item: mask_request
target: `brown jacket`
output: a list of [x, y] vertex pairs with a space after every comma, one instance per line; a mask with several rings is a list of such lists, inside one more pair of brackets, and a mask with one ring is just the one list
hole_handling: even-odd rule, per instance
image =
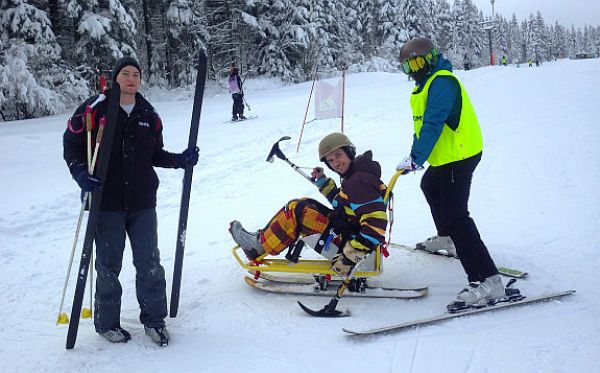
[[338, 188], [333, 179], [329, 178], [319, 189], [324, 196], [331, 202], [335, 212], [334, 221], [339, 225], [346, 225], [345, 229], [351, 234], [350, 243], [356, 249], [370, 252], [376, 249], [378, 245], [384, 243], [387, 223], [386, 205], [383, 200], [387, 187], [381, 180], [381, 168], [378, 162], [372, 160], [372, 152], [368, 151], [354, 159], [347, 173], [342, 176], [341, 186]]

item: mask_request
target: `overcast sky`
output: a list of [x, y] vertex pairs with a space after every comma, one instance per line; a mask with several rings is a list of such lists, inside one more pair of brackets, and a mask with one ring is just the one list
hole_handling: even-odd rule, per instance
[[[528, 17], [530, 13], [536, 14], [539, 9], [546, 24], [552, 24], [557, 21], [564, 26], [569, 26], [582, 27], [585, 25], [591, 25], [595, 26], [600, 25], [600, 0], [496, 0], [494, 4], [495, 13], [500, 14], [510, 21], [514, 12], [519, 22]], [[476, 6], [487, 16], [491, 15], [491, 4], [490, 0], [473, 0]]]

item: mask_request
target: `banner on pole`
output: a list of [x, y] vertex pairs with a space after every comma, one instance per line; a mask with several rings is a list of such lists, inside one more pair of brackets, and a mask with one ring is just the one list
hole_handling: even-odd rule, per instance
[[315, 96], [315, 119], [320, 120], [325, 119], [342, 117], [343, 113], [342, 101], [343, 93], [343, 80], [340, 78], [336, 86], [324, 81], [318, 81], [317, 84]]

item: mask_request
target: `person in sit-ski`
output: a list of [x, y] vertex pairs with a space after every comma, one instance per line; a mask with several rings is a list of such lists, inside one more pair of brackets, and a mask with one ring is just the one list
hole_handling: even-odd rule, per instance
[[229, 230], [235, 242], [242, 248], [249, 260], [253, 260], [265, 253], [277, 255], [301, 236], [324, 233], [331, 224], [337, 236], [333, 241], [338, 249], [336, 253], [320, 253], [332, 261], [331, 268], [343, 278], [348, 278], [353, 268], [364, 258], [384, 242], [387, 223], [386, 206], [383, 200], [387, 187], [381, 180], [381, 165], [372, 159], [372, 152], [368, 151], [357, 157], [355, 147], [347, 136], [341, 133], [332, 133], [323, 138], [319, 145], [319, 159], [341, 177], [341, 186], [337, 186], [334, 180], [325, 176], [323, 168], [315, 167], [311, 174], [315, 184], [332, 205], [333, 210], [313, 199], [305, 198], [291, 200], [275, 215], [263, 229], [253, 232], [246, 231], [238, 221], [231, 221]]

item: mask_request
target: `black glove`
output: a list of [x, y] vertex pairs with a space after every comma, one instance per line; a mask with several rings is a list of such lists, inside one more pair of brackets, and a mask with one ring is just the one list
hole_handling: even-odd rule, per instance
[[72, 174], [74, 179], [82, 190], [84, 192], [91, 192], [94, 188], [102, 185], [101, 181], [96, 178], [88, 173], [86, 165], [82, 164], [73, 167]]
[[197, 164], [199, 156], [199, 147], [189, 148], [184, 151], [180, 154], [175, 154], [174, 164], [175, 168], [185, 168], [188, 166], [194, 166]]

